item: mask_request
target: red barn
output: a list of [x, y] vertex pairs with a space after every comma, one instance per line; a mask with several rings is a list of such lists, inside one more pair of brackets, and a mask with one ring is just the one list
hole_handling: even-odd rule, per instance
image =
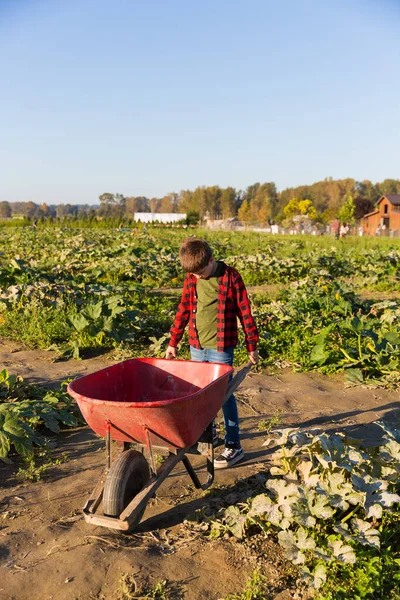
[[362, 223], [365, 235], [376, 235], [397, 236], [400, 231], [400, 195], [387, 195], [381, 197], [378, 202], [376, 210], [363, 216]]

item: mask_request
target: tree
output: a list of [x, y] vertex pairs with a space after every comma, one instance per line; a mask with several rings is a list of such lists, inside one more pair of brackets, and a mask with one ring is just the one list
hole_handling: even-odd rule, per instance
[[360, 196], [354, 200], [355, 210], [354, 216], [356, 220], [360, 219], [366, 214], [373, 211], [375, 204], [368, 199]]
[[317, 217], [317, 212], [311, 201], [311, 200], [306, 199], [298, 202], [299, 214], [308, 216], [310, 219], [315, 220]]
[[252, 217], [252, 222], [256, 223], [259, 222], [265, 224], [268, 220], [276, 216], [277, 196], [276, 184], [272, 182], [268, 182], [258, 186], [256, 193], [252, 200], [250, 202]]
[[317, 218], [317, 212], [310, 199], [306, 199], [300, 200], [296, 198], [292, 198], [284, 208], [283, 212], [286, 218], [291, 219], [295, 216], [300, 215], [306, 216], [313, 220]]
[[237, 199], [237, 195], [236, 191], [233, 187], [229, 187], [222, 190], [220, 201], [221, 210], [223, 219], [228, 219], [226, 218], [234, 217], [236, 213]]
[[103, 216], [107, 217], [112, 215], [113, 209], [116, 203], [116, 198], [115, 200], [114, 194], [108, 193], [104, 193], [99, 196], [100, 206], [100, 214]]
[[194, 211], [194, 212], [198, 211], [193, 200], [193, 192], [189, 190], [181, 190], [178, 196], [178, 203], [179, 211], [187, 214]]
[[352, 195], [348, 195], [347, 199], [344, 202], [339, 210], [338, 217], [341, 223], [346, 223], [350, 225], [354, 224], [355, 220], [355, 209], [356, 209], [354, 201]]
[[134, 196], [125, 198], [125, 214], [128, 216], [133, 217], [135, 212], [150, 212], [149, 201], [146, 197], [132, 197]]
[[244, 224], [248, 224], [250, 223], [252, 218], [250, 204], [248, 200], [245, 200], [242, 204], [238, 211], [238, 217], [240, 221]]
[[135, 197], [127, 197], [126, 199], [125, 210], [125, 214], [130, 217], [133, 217], [134, 213], [137, 212], [136, 207], [136, 201]]
[[23, 212], [24, 216], [31, 219], [32, 218], [33, 218], [37, 208], [38, 208], [37, 204], [31, 201], [28, 201], [24, 206]]
[[206, 188], [206, 197], [207, 209], [214, 218], [221, 217], [221, 201], [222, 191], [219, 186], [210, 186]]
[[356, 183], [355, 189], [355, 193], [354, 197], [355, 203], [358, 199], [362, 199], [369, 202], [374, 207], [381, 195], [379, 189], [372, 182], [368, 180], [364, 180], [364, 181]]
[[258, 217], [257, 219], [259, 224], [263, 226], [266, 226], [271, 219], [272, 214], [269, 208], [265, 203], [260, 209], [258, 212]]
[[187, 213], [186, 220], [186, 224], [189, 225], [196, 225], [199, 223], [200, 217], [199, 213], [195, 211], [190, 211]]
[[290, 219], [294, 216], [298, 215], [299, 213], [299, 209], [298, 204], [299, 202], [297, 198], [292, 198], [285, 206], [283, 209], [283, 214], [284, 212], [285, 217]]
[[112, 216], [116, 218], [120, 218], [124, 216], [126, 212], [126, 199], [124, 195], [122, 194], [115, 194], [114, 197], [114, 205], [112, 211]]
[[49, 207], [46, 203], [43, 203], [40, 207], [41, 214], [43, 217], [47, 217], [51, 216], [51, 211]]
[[390, 179], [386, 179], [381, 183], [377, 184], [377, 189], [379, 190], [380, 196], [385, 195], [400, 195], [400, 180]]
[[169, 193], [162, 198], [160, 202], [160, 212], [165, 213], [177, 213], [178, 211], [178, 194], [176, 193]]
[[61, 219], [62, 218], [66, 215], [65, 206], [64, 204], [58, 204], [56, 208], [56, 217]]
[[250, 203], [256, 196], [258, 190], [261, 184], [257, 182], [247, 187], [243, 195], [243, 202], [246, 201]]
[[10, 205], [8, 201], [3, 201], [1, 202], [0, 203], [0, 218], [3, 219], [11, 218], [12, 214], [12, 210]]
[[150, 212], [155, 213], [159, 212], [159, 209], [161, 204], [161, 200], [158, 198], [154, 198], [151, 198], [149, 202], [150, 206]]
[[196, 210], [200, 215], [202, 217], [204, 217], [208, 210], [207, 194], [205, 186], [198, 186], [194, 191], [192, 195], [192, 201], [195, 212]]

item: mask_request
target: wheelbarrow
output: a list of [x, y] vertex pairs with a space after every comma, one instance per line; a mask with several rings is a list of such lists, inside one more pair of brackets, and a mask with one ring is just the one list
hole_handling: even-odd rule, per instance
[[[80, 378], [69, 384], [68, 392], [77, 402], [84, 418], [93, 431], [106, 440], [106, 466], [95, 488], [83, 509], [84, 518], [89, 523], [123, 531], [131, 531], [139, 524], [149, 500], [177, 464], [182, 461], [196, 488], [206, 490], [214, 480], [214, 455], [212, 433], [212, 423], [220, 408], [241, 383], [253, 364], [249, 363], [230, 380], [233, 370], [229, 365], [188, 361], [145, 358], [133, 358]], [[188, 458], [188, 454], [206, 455], [207, 479], [202, 483]], [[155, 449], [169, 454], [158, 467], [155, 459]], [[118, 458], [111, 462], [111, 440], [115, 441], [119, 449]], [[149, 462], [143, 453], [146, 448], [148, 452]]]

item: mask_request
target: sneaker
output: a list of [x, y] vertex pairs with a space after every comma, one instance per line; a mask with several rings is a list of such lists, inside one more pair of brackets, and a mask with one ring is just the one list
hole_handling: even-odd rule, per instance
[[243, 459], [245, 455], [241, 446], [237, 447], [233, 446], [225, 446], [224, 450], [214, 461], [214, 468], [218, 469], [222, 469], [227, 468], [232, 466]]

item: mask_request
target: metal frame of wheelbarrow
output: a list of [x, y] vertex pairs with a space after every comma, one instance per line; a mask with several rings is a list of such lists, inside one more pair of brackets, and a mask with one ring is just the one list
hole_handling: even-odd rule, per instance
[[[149, 500], [154, 496], [156, 491], [178, 463], [182, 461], [196, 488], [206, 490], [214, 482], [214, 450], [212, 438], [212, 422], [207, 428], [194, 446], [187, 448], [177, 448], [173, 450], [164, 446], [152, 445], [150, 439], [149, 430], [147, 430], [147, 445], [131, 440], [136, 444], [136, 448], [149, 450], [150, 458], [151, 477], [141, 490], [133, 498], [118, 517], [102, 515], [96, 513], [102, 501], [105, 483], [111, 466], [111, 424], [108, 422], [106, 441], [106, 466], [95, 488], [83, 509], [84, 518], [90, 524], [123, 531], [128, 531], [132, 529], [139, 523], [144, 510]], [[206, 455], [207, 459], [207, 481], [202, 485], [187, 455], [188, 454]], [[249, 363], [233, 376], [228, 386], [223, 403], [224, 404], [239, 386], [253, 365]], [[153, 453], [153, 449], [168, 451], [169, 455], [157, 469]], [[119, 442], [122, 452], [128, 450], [131, 442]]]

